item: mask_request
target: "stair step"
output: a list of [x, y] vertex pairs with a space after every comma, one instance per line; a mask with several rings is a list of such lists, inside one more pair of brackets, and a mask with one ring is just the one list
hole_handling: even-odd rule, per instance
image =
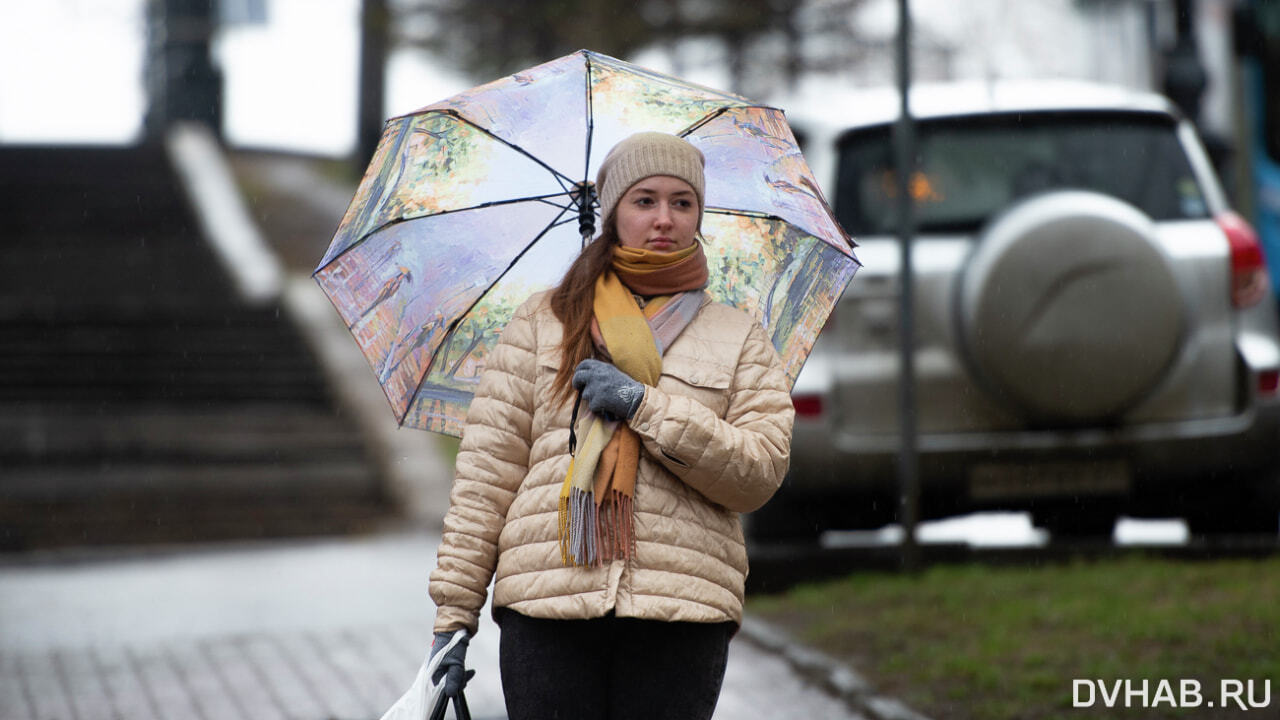
[[0, 197], [0, 216], [6, 217], [6, 231], [18, 235], [77, 233], [88, 228], [91, 234], [113, 233], [126, 234], [145, 228], [150, 235], [195, 226], [162, 147], [157, 143], [125, 148], [51, 147], [0, 147], [0, 185], [5, 191]]
[[0, 385], [7, 383], [20, 384], [38, 382], [51, 386], [97, 385], [106, 382], [117, 382], [125, 386], [167, 383], [190, 385], [257, 385], [295, 382], [309, 384], [316, 382], [316, 375], [307, 368], [294, 368], [283, 362], [270, 364], [243, 359], [231, 359], [215, 364], [203, 364], [198, 360], [193, 362], [167, 361], [162, 358], [144, 357], [135, 363], [127, 362], [128, 358], [101, 358], [83, 357], [25, 366], [0, 362]]
[[383, 500], [302, 502], [296, 501], [262, 501], [251, 505], [238, 502], [223, 502], [213, 497], [199, 503], [173, 502], [161, 497], [142, 495], [124, 502], [104, 503], [97, 500], [55, 504], [6, 502], [0, 504], [0, 551], [12, 552], [38, 548], [156, 543], [183, 543], [361, 533], [372, 531], [388, 520], [389, 506]]
[[38, 462], [63, 465], [101, 459], [136, 459], [201, 462], [281, 462], [300, 458], [319, 459], [361, 458], [364, 450], [360, 439], [339, 416], [296, 406], [272, 406], [250, 405], [221, 412], [164, 408], [145, 410], [130, 407], [106, 416], [91, 408], [67, 408], [38, 410], [0, 407], [0, 465]]
[[250, 506], [260, 501], [361, 501], [379, 497], [381, 490], [376, 474], [362, 458], [294, 460], [278, 463], [203, 463], [130, 461], [115, 463], [103, 458], [98, 466], [76, 465], [9, 466], [0, 478], [0, 497], [6, 502], [32, 502], [55, 503], [79, 501], [119, 502], [140, 496], [162, 497], [174, 502], [200, 503], [212, 498], [222, 502], [237, 500]]
[[123, 321], [62, 325], [28, 321], [0, 323], [0, 402], [97, 400], [117, 403], [132, 397], [143, 402], [167, 399], [176, 401], [291, 400], [309, 405], [326, 401], [327, 392], [314, 358], [308, 353], [295, 328], [272, 309], [239, 311], [234, 315], [188, 318], [157, 317]]
[[295, 387], [249, 388], [230, 390], [216, 386], [180, 388], [175, 389], [156, 386], [137, 388], [86, 387], [48, 388], [0, 388], [0, 403], [34, 404], [88, 402], [98, 402], [106, 406], [119, 406], [134, 402], [154, 403], [167, 402], [188, 404], [231, 405], [247, 402], [288, 402], [321, 410], [325, 408], [330, 398], [322, 391], [308, 385]]
[[82, 319], [65, 322], [25, 322], [14, 320], [0, 323], [0, 357], [23, 357], [33, 354], [56, 356], [67, 354], [122, 355], [156, 354], [163, 355], [190, 355], [194, 354], [268, 356], [284, 354], [297, 354], [304, 349], [297, 331], [289, 322], [279, 318], [228, 314], [216, 319], [154, 319], [147, 322], [109, 324]]
[[215, 349], [177, 347], [161, 348], [104, 348], [96, 352], [87, 349], [31, 348], [24, 352], [0, 352], [0, 369], [9, 368], [29, 371], [51, 366], [83, 367], [86, 362], [102, 362], [135, 366], [145, 364], [157, 367], [177, 366], [200, 367], [272, 367], [312, 369], [315, 365], [311, 358], [298, 347], [278, 346], [280, 347], [242, 348], [226, 347]]

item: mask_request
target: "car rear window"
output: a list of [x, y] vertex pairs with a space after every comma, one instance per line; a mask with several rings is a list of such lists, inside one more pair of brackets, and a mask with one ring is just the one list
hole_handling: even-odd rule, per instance
[[[1204, 218], [1208, 213], [1204, 197], [1176, 135], [1176, 125], [1160, 116], [1110, 113], [1027, 113], [967, 117], [917, 122], [919, 168], [912, 178], [911, 193], [916, 202], [916, 223], [920, 232], [964, 232], [976, 230], [992, 216], [1018, 198], [1053, 189], [1089, 189], [1126, 200], [1156, 220]], [[897, 186], [889, 125], [849, 132], [839, 142], [839, 163], [835, 203], [837, 216], [847, 231], [855, 235], [895, 233]]]

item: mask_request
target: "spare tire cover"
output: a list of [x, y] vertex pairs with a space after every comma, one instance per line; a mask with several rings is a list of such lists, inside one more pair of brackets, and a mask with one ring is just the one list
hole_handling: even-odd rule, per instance
[[1023, 200], [997, 217], [983, 233], [959, 281], [958, 325], [967, 360], [981, 383], [1007, 404], [1034, 421], [1076, 424], [1112, 420], [1142, 398], [1163, 376], [1176, 358], [1183, 335], [1186, 309], [1169, 261], [1155, 241], [1155, 224], [1137, 208], [1112, 197], [1085, 191], [1058, 191]]

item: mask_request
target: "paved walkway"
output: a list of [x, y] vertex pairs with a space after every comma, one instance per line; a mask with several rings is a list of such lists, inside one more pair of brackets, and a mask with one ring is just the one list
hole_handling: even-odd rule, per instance
[[[370, 537], [225, 545], [132, 551], [127, 556], [43, 554], [7, 559], [0, 567], [0, 720], [193, 719], [202, 720], [242, 719], [365, 720], [377, 718], [408, 687], [429, 645], [433, 607], [425, 589], [438, 538], [418, 531], [396, 531]], [[781, 659], [740, 639], [734, 641], [717, 718], [749, 720], [787, 716], [818, 718], [854, 718], [841, 703], [801, 680]], [[497, 669], [497, 632], [487, 614], [467, 659], [478, 672], [469, 689], [470, 706], [476, 719], [506, 717]]]

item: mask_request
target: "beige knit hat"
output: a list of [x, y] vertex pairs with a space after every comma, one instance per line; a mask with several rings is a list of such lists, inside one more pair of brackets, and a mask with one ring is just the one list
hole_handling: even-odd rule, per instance
[[699, 208], [699, 227], [704, 207], [704, 173], [705, 159], [701, 151], [684, 139], [671, 134], [656, 132], [639, 132], [617, 143], [608, 153], [598, 171], [596, 189], [600, 205], [601, 218], [607, 219], [618, 201], [632, 185], [645, 178], [657, 175], [673, 176], [687, 182], [696, 192]]

